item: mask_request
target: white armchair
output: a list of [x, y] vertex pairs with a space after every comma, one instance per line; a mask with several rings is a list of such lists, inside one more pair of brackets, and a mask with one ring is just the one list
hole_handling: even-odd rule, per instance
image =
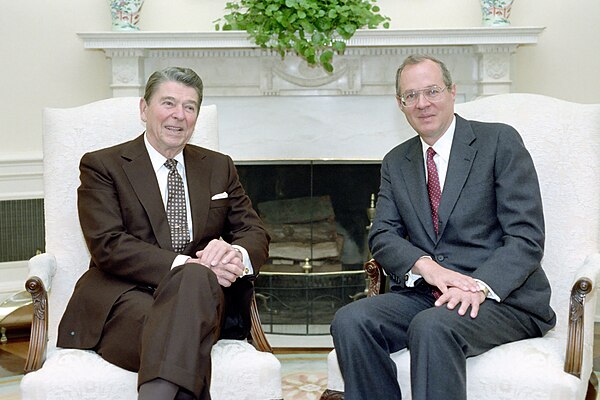
[[[557, 315], [557, 326], [544, 337], [525, 340], [500, 346], [479, 356], [467, 359], [468, 399], [509, 400], [544, 400], [585, 399], [587, 390], [595, 400], [595, 390], [589, 382], [593, 366], [594, 323], [597, 299], [597, 287], [600, 282], [600, 133], [600, 104], [589, 105], [572, 103], [539, 95], [519, 94], [505, 94], [456, 105], [456, 112], [467, 119], [505, 122], [515, 127], [521, 134], [532, 155], [539, 176], [546, 221], [546, 242], [543, 266], [552, 286], [551, 304]], [[343, 399], [344, 384], [334, 350], [328, 356], [328, 388], [321, 400]], [[398, 379], [404, 399], [411, 399], [409, 368], [410, 354], [406, 349], [390, 355], [397, 367]], [[365, 267], [370, 278], [369, 295], [375, 295], [385, 287], [385, 278], [376, 262], [368, 262]]]
[[[43, 131], [46, 253], [34, 257], [29, 261], [30, 275], [25, 287], [33, 295], [34, 309], [30, 347], [21, 386], [22, 400], [63, 399], [133, 400], [137, 398], [137, 375], [109, 363], [91, 351], [56, 348], [58, 324], [78, 279], [88, 267], [90, 257], [79, 225], [76, 204], [76, 190], [79, 184], [79, 160], [85, 152], [109, 146], [134, 138], [144, 130], [139, 114], [139, 98], [129, 97], [108, 99], [69, 109], [45, 109]], [[212, 370], [211, 397], [216, 400], [244, 399], [251, 400], [282, 399], [280, 363], [272, 353], [261, 327], [255, 304], [252, 304], [252, 344], [244, 341], [220, 340], [212, 349]], [[214, 150], [218, 150], [217, 111], [214, 105], [202, 106], [195, 132], [190, 142]]]

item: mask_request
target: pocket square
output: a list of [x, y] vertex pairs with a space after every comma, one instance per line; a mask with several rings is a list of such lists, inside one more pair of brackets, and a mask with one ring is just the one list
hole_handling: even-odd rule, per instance
[[228, 198], [228, 194], [227, 192], [224, 192], [216, 194], [211, 197], [211, 200], [215, 200], [224, 199]]

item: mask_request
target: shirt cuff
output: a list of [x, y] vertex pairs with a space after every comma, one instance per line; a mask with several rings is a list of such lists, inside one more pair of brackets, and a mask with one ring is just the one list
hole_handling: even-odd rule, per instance
[[481, 290], [485, 293], [487, 288], [487, 293], [486, 298], [492, 299], [498, 302], [502, 301], [501, 300], [497, 294], [484, 282], [478, 279], [474, 279], [478, 284]]
[[[407, 272], [404, 277], [405, 279], [405, 283], [406, 287], [414, 287], [417, 280], [421, 279], [422, 277], [421, 275], [413, 273], [412, 269]], [[425, 255], [427, 256], [421, 256], [417, 261], [423, 258], [427, 258], [432, 260], [432, 258], [433, 257]]]
[[241, 276], [251, 275], [254, 274], [253, 266], [252, 265], [249, 255], [246, 249], [241, 246], [237, 245], [232, 245], [233, 248], [239, 251], [242, 255], [243, 260], [242, 260], [244, 267], [244, 271], [242, 275]]
[[411, 269], [408, 273], [405, 274], [405, 286], [408, 287], [414, 287], [417, 280], [421, 279], [422, 277], [423, 276], [413, 273]]
[[188, 261], [187, 260], [191, 258], [190, 256], [184, 255], [178, 254], [180, 255], [177, 255], [173, 262], [171, 266], [171, 270], [176, 267], [184, 264]]

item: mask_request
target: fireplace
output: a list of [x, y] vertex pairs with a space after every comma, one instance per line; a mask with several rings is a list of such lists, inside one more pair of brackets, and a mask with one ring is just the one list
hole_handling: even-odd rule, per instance
[[[173, 65], [193, 68], [204, 80], [204, 104], [217, 104], [219, 119], [219, 151], [230, 155], [240, 169], [240, 175], [255, 207], [281, 213], [288, 209], [310, 210], [312, 205], [333, 215], [334, 233], [319, 219], [300, 222], [301, 226], [286, 226], [289, 222], [277, 222], [280, 235], [301, 231], [327, 236], [328, 231], [343, 243], [337, 256], [331, 240], [314, 247], [281, 242], [272, 254], [279, 254], [278, 260], [270, 260], [257, 282], [261, 315], [266, 331], [299, 334], [327, 333], [333, 310], [363, 293], [364, 281], [360, 268], [368, 253], [366, 246], [367, 207], [379, 184], [379, 164], [385, 154], [397, 144], [415, 135], [398, 108], [395, 98], [395, 72], [402, 59], [411, 54], [431, 54], [445, 62], [457, 84], [457, 102], [467, 102], [477, 97], [510, 92], [519, 47], [535, 45], [544, 27], [470, 27], [464, 28], [401, 30], [359, 30], [348, 43], [345, 55], [335, 58], [335, 72], [331, 74], [308, 67], [291, 54], [283, 60], [278, 54], [260, 48], [248, 41], [246, 32], [91, 32], [79, 34], [86, 49], [103, 51], [110, 60], [112, 79], [110, 85], [113, 96], [141, 96], [146, 79], [154, 70]], [[271, 334], [269, 339], [274, 346], [288, 347], [295, 337], [288, 335], [278, 344], [278, 335]], [[299, 346], [319, 341], [325, 336], [301, 336]]]
[[366, 239], [370, 222], [368, 209], [372, 207], [379, 186], [380, 176], [380, 164], [373, 162], [353, 162], [312, 160], [290, 163], [241, 164], [237, 166], [241, 181], [271, 236], [270, 256], [255, 283], [260, 316], [267, 333], [306, 335], [328, 334], [329, 324], [338, 308], [364, 295], [365, 283], [363, 264], [370, 257]]

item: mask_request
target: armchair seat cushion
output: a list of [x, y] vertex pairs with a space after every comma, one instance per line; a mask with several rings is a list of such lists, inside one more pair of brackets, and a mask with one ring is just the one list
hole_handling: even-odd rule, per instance
[[[49, 355], [42, 369], [28, 374], [23, 377], [21, 388], [23, 398], [34, 400], [58, 399], [63, 400], [135, 400], [137, 396], [137, 374], [123, 369], [109, 363], [92, 351], [69, 349], [57, 349]], [[234, 340], [221, 340], [212, 348], [212, 379], [210, 392], [212, 399], [264, 400], [281, 399], [280, 363], [272, 353], [260, 352], [247, 342]]]
[[[516, 400], [555, 400], [584, 398], [587, 385], [581, 385], [581, 380], [572, 375], [564, 372], [564, 341], [552, 330], [545, 337], [523, 340], [497, 347], [481, 355], [467, 359], [467, 372], [468, 398], [473, 399]], [[410, 353], [406, 350], [401, 350], [390, 355], [397, 367], [398, 379], [403, 395], [403, 399], [411, 400], [409, 371]], [[328, 389], [344, 392], [344, 385], [334, 349], [328, 356]]]

